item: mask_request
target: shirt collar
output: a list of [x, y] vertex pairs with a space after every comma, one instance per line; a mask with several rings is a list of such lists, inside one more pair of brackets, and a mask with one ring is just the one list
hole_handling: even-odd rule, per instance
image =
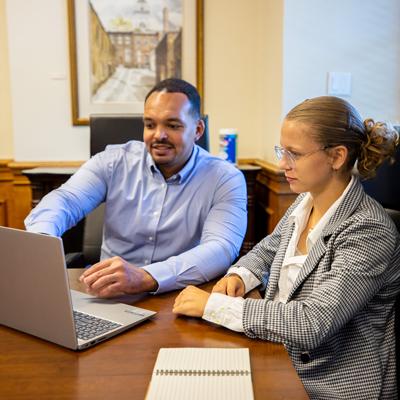
[[307, 192], [296, 208], [294, 209], [288, 218], [289, 222], [290, 222], [294, 223], [300, 227], [304, 226], [307, 220], [312, 208], [313, 202], [312, 196]]
[[194, 168], [196, 163], [197, 156], [199, 152], [199, 149], [197, 145], [194, 145], [193, 148], [191, 155], [189, 159], [184, 166], [176, 175], [180, 175], [180, 183], [184, 183], [188, 178], [188, 177]]
[[[166, 180], [166, 182], [179, 184], [184, 183], [195, 166], [197, 155], [199, 151], [198, 146], [194, 145], [191, 155], [189, 159], [181, 170]], [[146, 164], [152, 174], [157, 173], [161, 174], [160, 170], [155, 163], [149, 152], [146, 149]]]
[[[343, 192], [340, 196], [330, 207], [325, 213], [315, 226], [309, 233], [307, 237], [307, 246], [308, 252], [316, 242], [321, 235], [323, 230], [326, 226], [333, 215], [336, 211], [346, 195], [350, 189], [353, 183], [356, 178], [352, 175], [350, 181]], [[299, 234], [302, 232], [306, 224], [313, 205], [313, 199], [310, 193], [307, 192], [296, 208], [293, 211], [288, 218], [289, 222], [295, 223], [299, 228]]]
[[350, 181], [341, 195], [330, 207], [325, 213], [315, 226], [309, 233], [308, 238], [314, 244], [321, 235], [323, 230], [326, 226], [333, 215], [336, 211], [346, 195], [354, 181], [355, 177], [352, 175]]

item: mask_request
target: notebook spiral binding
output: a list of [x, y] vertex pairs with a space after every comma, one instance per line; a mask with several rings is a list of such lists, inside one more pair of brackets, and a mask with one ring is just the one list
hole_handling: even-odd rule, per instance
[[225, 370], [221, 371], [213, 370], [171, 370], [158, 369], [155, 371], [155, 375], [162, 376], [220, 376], [246, 376], [250, 374], [250, 372], [246, 370]]

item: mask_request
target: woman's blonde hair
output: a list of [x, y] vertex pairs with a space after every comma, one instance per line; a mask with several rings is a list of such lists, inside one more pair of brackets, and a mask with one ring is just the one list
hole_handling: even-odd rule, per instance
[[375, 176], [377, 168], [387, 159], [393, 160], [393, 156], [399, 143], [399, 134], [392, 128], [385, 123], [367, 119], [363, 121], [357, 110], [348, 102], [340, 98], [331, 96], [323, 96], [305, 100], [287, 113], [286, 120], [292, 120], [309, 124], [313, 129], [309, 132], [315, 140], [327, 148], [343, 145], [348, 149], [348, 157], [345, 168], [351, 171], [357, 160], [357, 169], [362, 178], [367, 179]]

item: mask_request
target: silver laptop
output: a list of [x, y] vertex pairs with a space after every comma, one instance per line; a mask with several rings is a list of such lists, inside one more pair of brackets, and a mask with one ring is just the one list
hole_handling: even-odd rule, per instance
[[0, 227], [0, 323], [4, 325], [30, 334], [74, 350], [80, 350], [94, 345], [119, 333], [153, 316], [155, 312], [119, 303], [109, 300], [100, 299], [74, 290], [70, 290], [64, 256], [62, 240], [56, 237], [34, 233], [16, 229]]

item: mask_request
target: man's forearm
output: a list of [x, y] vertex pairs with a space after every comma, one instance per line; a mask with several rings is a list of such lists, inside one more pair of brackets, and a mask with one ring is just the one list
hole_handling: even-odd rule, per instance
[[160, 293], [186, 287], [189, 284], [197, 285], [215, 278], [225, 273], [229, 267], [234, 256], [228, 253], [226, 249], [219, 241], [211, 241], [200, 245], [177, 256], [171, 257], [164, 261], [155, 263], [142, 267], [146, 271], [158, 282], [158, 288], [156, 293]]

